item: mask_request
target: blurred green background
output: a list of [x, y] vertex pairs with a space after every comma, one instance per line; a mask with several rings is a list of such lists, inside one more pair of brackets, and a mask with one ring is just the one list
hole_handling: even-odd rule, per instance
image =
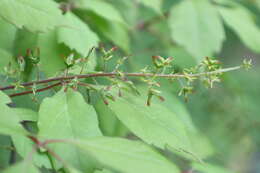
[[[79, 19], [77, 26], [85, 25], [86, 33], [74, 33], [69, 36], [70, 32], [66, 31], [55, 30], [41, 32], [40, 27], [31, 28], [27, 26], [19, 29], [0, 18], [0, 55], [4, 57], [15, 56], [25, 52], [28, 47], [38, 45], [41, 49], [43, 57], [40, 69], [47, 77], [52, 76], [59, 70], [64, 69], [64, 63], [61, 54], [68, 55], [71, 49], [83, 57], [88, 49], [94, 45], [102, 44], [109, 48], [115, 45], [119, 47], [118, 58], [127, 55], [131, 55], [127, 62], [126, 70], [134, 72], [138, 71], [147, 65], [151, 65], [151, 56], [157, 55], [174, 57], [174, 66], [177, 72], [183, 69], [197, 65], [206, 56], [215, 57], [223, 63], [223, 67], [228, 67], [240, 65], [244, 59], [252, 59], [254, 65], [250, 71], [241, 70], [224, 74], [221, 83], [216, 84], [213, 89], [209, 90], [200, 85], [196, 86], [196, 93], [191, 95], [187, 104], [181, 96], [177, 98], [178, 105], [175, 109], [186, 109], [200, 132], [208, 137], [214, 152], [206, 161], [226, 167], [238, 173], [260, 173], [260, 67], [260, 0], [103, 0], [95, 0], [91, 1], [85, 0], [57, 0], [64, 12], [74, 14]], [[166, 99], [176, 98], [179, 88], [174, 85], [165, 84], [166, 101], [169, 106], [176, 106], [171, 102]], [[25, 105], [25, 100], [30, 98], [21, 97], [15, 100], [20, 107], [29, 107], [37, 110], [37, 105]], [[0, 61], [0, 71], [10, 61], [3, 58]], [[91, 37], [86, 46], [83, 34]], [[8, 145], [5, 140], [0, 140], [1, 145]], [[0, 163], [7, 160], [0, 157]], [[6, 15], [0, 11], [0, 16]], [[0, 152], [8, 152], [1, 149]]]

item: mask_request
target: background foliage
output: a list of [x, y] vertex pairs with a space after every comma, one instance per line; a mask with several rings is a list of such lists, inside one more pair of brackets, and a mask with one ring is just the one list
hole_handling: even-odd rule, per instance
[[[59, 91], [59, 87], [36, 94], [9, 98], [14, 91], [0, 92], [0, 171], [5, 173], [18, 172], [63, 172], [114, 173], [118, 172], [129, 173], [145, 173], [197, 171], [203, 173], [254, 173], [259, 172], [260, 121], [259, 114], [260, 93], [259, 66], [260, 40], [260, 0], [254, 0], [105, 0], [0, 0], [0, 82], [1, 87], [16, 83], [20, 91], [19, 83], [36, 80], [37, 67], [26, 64], [24, 72], [17, 77], [11, 75], [12, 70], [18, 67], [19, 56], [25, 56], [27, 49], [40, 48], [40, 79], [57, 76], [66, 68], [65, 59], [73, 52], [76, 58], [85, 57], [93, 46], [97, 46], [101, 43], [109, 48], [115, 45], [121, 49], [114, 55], [119, 58], [131, 54], [124, 69], [128, 71], [138, 71], [151, 63], [151, 55], [174, 56], [174, 67], [177, 72], [186, 67], [191, 67], [197, 64], [206, 56], [214, 56], [225, 64], [239, 64], [243, 58], [251, 58], [256, 66], [249, 72], [242, 71], [225, 74], [222, 82], [209, 91], [197, 83], [196, 93], [189, 98], [189, 102], [185, 103], [182, 98], [176, 97], [179, 87], [178, 83], [171, 84], [161, 80], [165, 102], [154, 100], [151, 107], [145, 106], [146, 86], [137, 85], [143, 96], [139, 97], [127, 94], [106, 106], [98, 94], [92, 92], [90, 105], [85, 89], [81, 89], [77, 92], [70, 90], [66, 92]], [[56, 139], [66, 139], [67, 143], [55, 143], [48, 145], [61, 159], [55, 157], [43, 147], [32, 155], [34, 143], [26, 136], [30, 133], [36, 134], [39, 140]], [[98, 54], [91, 57], [83, 73], [92, 73], [101, 69], [102, 64]], [[115, 59], [108, 64], [108, 70], [113, 70]], [[79, 73], [79, 67], [75, 67], [70, 73], [75, 74]], [[106, 80], [100, 79], [99, 84], [107, 84]], [[86, 78], [85, 82], [94, 83]]]

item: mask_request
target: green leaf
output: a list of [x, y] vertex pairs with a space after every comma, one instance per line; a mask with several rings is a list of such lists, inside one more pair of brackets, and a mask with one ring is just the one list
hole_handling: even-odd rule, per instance
[[28, 30], [34, 32], [44, 32], [57, 26], [61, 26], [63, 23], [63, 19], [61, 11], [58, 7], [58, 4], [51, 0], [43, 0], [45, 1], [37, 0], [1, 0], [0, 3], [0, 17], [15, 25], [19, 28], [25, 27]]
[[206, 56], [209, 56], [216, 52], [220, 51], [222, 44], [223, 40], [225, 39], [225, 35], [223, 27], [220, 19], [218, 15], [217, 11], [214, 6], [211, 5], [210, 1], [206, 0], [183, 0], [171, 9], [171, 13], [169, 19], [169, 23], [172, 33], [172, 39], [178, 44], [184, 47], [188, 52], [199, 60], [200, 60]]
[[[26, 55], [26, 51], [28, 48], [33, 49], [37, 48], [36, 47], [40, 48], [40, 62], [39, 67], [41, 71], [45, 72], [46, 76], [53, 76], [58, 73], [65, 69], [64, 57], [65, 57], [71, 53], [71, 51], [64, 45], [62, 45], [58, 44], [57, 32], [58, 31], [54, 30], [48, 32], [39, 34], [35, 33], [31, 33], [25, 30], [19, 30], [16, 35], [16, 38], [14, 46], [15, 54], [16, 56], [21, 55], [25, 56]], [[29, 71], [33, 69], [28, 69]]]
[[[165, 101], [163, 102], [157, 99], [153, 99], [152, 103], [152, 107], [154, 105], [160, 105], [165, 107], [169, 109], [170, 112], [178, 117], [182, 122], [185, 128], [186, 133], [189, 140], [192, 145], [191, 147], [194, 152], [195, 155], [199, 158], [203, 159], [208, 157], [212, 155], [214, 152], [213, 148], [209, 140], [202, 131], [200, 132], [196, 127], [193, 122], [191, 117], [192, 117], [185, 104], [184, 104], [175, 96], [175, 92], [169, 92], [172, 90], [172, 86], [166, 85], [166, 82], [164, 86], [164, 84], [162, 84], [163, 88], [163, 92], [160, 95], [164, 97]], [[146, 87], [138, 87], [141, 93], [145, 93], [146, 91]], [[192, 157], [188, 155], [177, 152], [179, 153], [176, 153], [187, 158], [192, 159]], [[147, 98], [143, 97], [143, 101]]]
[[0, 104], [7, 104], [12, 102], [10, 98], [4, 93], [1, 91], [0, 92], [0, 100], [1, 100]]
[[3, 33], [5, 34], [1, 34], [0, 43], [0, 49], [3, 49], [9, 52], [10, 54], [13, 50], [13, 43], [15, 39], [15, 34], [17, 29], [11, 24], [5, 21], [0, 18], [0, 27], [1, 33]]
[[231, 173], [234, 171], [230, 171], [225, 168], [220, 167], [215, 165], [209, 164], [203, 163], [205, 164], [194, 163], [193, 162], [192, 167], [194, 171], [198, 171], [202, 173]]
[[41, 33], [38, 37], [37, 44], [39, 47], [41, 51], [41, 56], [40, 69], [44, 71], [45, 72], [47, 76], [53, 76], [61, 71], [65, 69], [64, 56], [65, 58], [69, 51], [68, 48], [63, 45], [59, 45], [57, 42], [57, 32], [55, 31], [50, 31], [50, 32], [42, 34]]
[[[25, 130], [24, 130], [19, 122], [20, 121], [18, 117], [14, 111], [6, 105], [6, 103], [10, 103], [10, 101], [9, 97], [4, 94], [4, 93], [0, 91], [0, 97], [2, 98], [0, 104], [0, 108], [1, 112], [0, 115], [0, 134], [9, 135], [16, 134], [21, 135], [25, 135], [27, 134]], [[3, 102], [2, 100], [3, 98]]]
[[100, 127], [100, 128], [105, 136], [124, 136], [126, 135], [128, 131], [125, 127], [118, 119], [112, 110], [106, 105], [104, 103], [101, 97], [99, 100], [95, 104], [94, 106], [98, 116]]
[[[96, 114], [94, 108], [86, 103], [83, 97], [80, 93], [70, 90], [66, 92], [62, 90], [52, 97], [44, 99], [40, 107], [38, 124], [39, 130], [39, 136], [43, 139], [85, 139], [89, 137], [100, 136], [102, 135], [98, 127], [98, 122]], [[65, 160], [70, 163], [75, 167], [84, 169], [91, 169], [92, 165], [90, 159], [86, 158], [75, 148], [66, 145], [56, 144], [52, 146], [53, 150]]]
[[12, 61], [12, 55], [8, 52], [5, 50], [0, 48], [0, 58], [1, 56], [0, 61], [0, 73], [3, 73], [1, 74], [5, 73], [4, 68], [5, 67], [9, 64], [8, 63]]
[[124, 125], [136, 135], [149, 144], [152, 144], [162, 149], [168, 147], [177, 151], [185, 151], [182, 153], [188, 153], [193, 155], [194, 151], [192, 149], [190, 141], [187, 134], [186, 127], [182, 120], [167, 108], [159, 104], [154, 104], [150, 107], [146, 106], [143, 98], [125, 93], [123, 98], [119, 98], [114, 102], [110, 102], [109, 106], [116, 115], [120, 121], [124, 123]]
[[253, 18], [252, 14], [250, 11], [243, 7], [238, 4], [233, 4], [232, 8], [222, 7], [221, 6], [218, 8], [220, 13], [226, 24], [229, 27], [238, 35], [244, 44], [252, 50], [258, 53], [260, 53], [260, 46], [259, 48], [260, 42], [260, 30]]
[[0, 135], [0, 164], [1, 162], [0, 166], [0, 170], [1, 170], [9, 165], [10, 158], [12, 149], [14, 149], [10, 146], [12, 145], [10, 138], [11, 137]]
[[127, 28], [122, 24], [118, 22], [114, 22], [108, 21], [101, 17], [92, 13], [88, 13], [88, 17], [92, 18], [91, 19], [91, 21], [96, 21], [91, 23], [95, 29], [96, 30], [100, 33], [99, 34], [110, 40], [116, 45], [123, 49], [125, 52], [129, 52], [130, 47], [129, 42], [130, 44], [130, 39], [129, 37]]
[[[25, 136], [17, 135], [12, 135], [11, 138], [12, 138], [12, 142], [14, 146], [16, 151], [19, 155], [20, 156], [25, 159], [28, 158], [28, 154], [29, 156], [35, 146], [35, 144], [32, 140]], [[51, 164], [49, 159], [45, 153], [35, 152], [33, 155], [32, 161], [36, 166], [41, 167], [51, 168]]]
[[95, 13], [99, 16], [107, 20], [109, 20], [109, 22], [118, 22], [124, 24], [125, 24], [125, 22], [122, 17], [120, 13], [118, 12], [116, 8], [115, 8], [110, 4], [104, 1], [100, 0], [90, 1], [92, 0], [82, 0], [78, 1], [80, 2], [78, 6], [79, 8], [80, 9], [85, 10], [83, 9], [91, 11]]
[[88, 26], [83, 22], [78, 17], [71, 13], [67, 13], [65, 16], [66, 20], [69, 22], [72, 27], [68, 28], [59, 28], [58, 31], [58, 41], [59, 43], [63, 43], [69, 47], [70, 49], [75, 50], [83, 56], [86, 56], [89, 51], [93, 46], [97, 46], [99, 40], [97, 36], [94, 32], [90, 30]]
[[139, 0], [139, 2], [150, 8], [151, 8], [155, 11], [160, 14], [162, 14], [161, 7], [162, 9], [162, 2], [164, 1], [160, 0]]
[[126, 52], [128, 53], [130, 49], [130, 40], [127, 29], [126, 27], [119, 23], [113, 22], [115, 23], [104, 22], [102, 26], [99, 28], [103, 35], [113, 42], [121, 48]]
[[19, 117], [20, 121], [37, 121], [38, 119], [38, 113], [30, 109], [20, 108], [13, 108], [12, 110], [15, 112], [18, 117]]
[[19, 173], [17, 172], [22, 173], [40, 173], [40, 171], [29, 161], [31, 160], [25, 160], [23, 161], [18, 163], [4, 170], [2, 173]]
[[93, 173], [115, 173], [107, 169], [102, 169], [104, 170], [97, 170]]
[[87, 139], [89, 140], [72, 141], [71, 143], [75, 145], [88, 154], [93, 156], [101, 163], [106, 167], [110, 168], [126, 173], [145, 173], [143, 172], [156, 173], [160, 172], [167, 173], [179, 173], [178, 168], [157, 152], [152, 149], [146, 145], [140, 142], [136, 141], [132, 141], [125, 139], [120, 138], [102, 137], [96, 137], [98, 138]]

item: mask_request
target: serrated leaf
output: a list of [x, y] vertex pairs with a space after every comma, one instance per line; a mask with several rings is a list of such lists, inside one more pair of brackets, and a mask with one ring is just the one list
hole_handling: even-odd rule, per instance
[[[98, 122], [96, 114], [94, 108], [86, 103], [82, 95], [78, 92], [73, 91], [69, 89], [66, 93], [62, 90], [52, 97], [44, 99], [40, 107], [38, 124], [39, 130], [39, 136], [43, 139], [84, 139], [89, 137], [98, 136], [102, 135], [98, 127]], [[84, 170], [89, 169], [93, 166], [91, 160], [85, 157], [75, 148], [60, 144], [56, 144], [52, 146], [53, 150], [65, 160], [70, 163], [77, 168], [80, 168]]]
[[1, 109], [0, 118], [0, 134], [9, 135], [15, 134], [20, 135], [25, 135], [27, 134], [25, 130], [24, 130], [19, 122], [20, 121], [18, 117], [14, 111], [6, 105], [6, 103], [10, 103], [10, 101], [9, 97], [4, 94], [4, 93], [0, 91], [0, 97], [2, 98], [0, 104], [0, 111]]
[[228, 169], [215, 165], [209, 164], [203, 163], [205, 164], [194, 163], [193, 162], [192, 167], [194, 171], [198, 171], [202, 173], [233, 173], [233, 171], [229, 171]]
[[22, 173], [40, 173], [39, 169], [34, 166], [30, 161], [31, 160], [25, 160], [23, 161], [18, 163], [4, 170], [2, 173], [19, 173], [17, 172]]
[[161, 10], [163, 1], [161, 0], [139, 0], [139, 2], [150, 8], [151, 8], [155, 11], [160, 14], [162, 14], [162, 11]]
[[216, 52], [220, 51], [223, 42], [225, 38], [225, 33], [221, 21], [215, 8], [208, 0], [184, 0], [177, 4], [171, 9], [171, 13], [168, 21], [172, 32], [172, 39], [178, 44], [184, 47], [188, 52], [199, 60], [200, 60], [206, 56], [209, 56]]
[[37, 0], [1, 0], [0, 3], [0, 17], [15, 25], [19, 28], [23, 28], [23, 27], [30, 31], [35, 32], [44, 32], [57, 26], [61, 26], [63, 23], [63, 19], [61, 11], [58, 7], [58, 4], [51, 0], [43, 0], [45, 1]]
[[111, 22], [118, 22], [124, 24], [126, 24], [125, 23], [121, 15], [117, 10], [116, 8], [115, 8], [110, 4], [104, 1], [100, 0], [90, 1], [92, 0], [80, 0], [79, 3], [78, 8], [85, 10], [83, 9], [89, 10], [95, 13], [99, 16], [108, 20]]
[[251, 12], [245, 8], [237, 4], [232, 3], [233, 7], [229, 8], [225, 7], [221, 7], [221, 6], [218, 8], [220, 13], [226, 24], [228, 26], [238, 35], [244, 44], [252, 50], [258, 53], [260, 53], [260, 46], [259, 48], [260, 42], [260, 28], [259, 28], [254, 20]]
[[1, 99], [0, 104], [6, 104], [11, 103], [11, 99], [4, 93], [0, 90], [0, 101]]
[[168, 147], [184, 153], [188, 153], [194, 156], [194, 152], [192, 149], [190, 141], [188, 137], [185, 124], [172, 112], [167, 108], [159, 104], [154, 104], [150, 107], [146, 106], [143, 98], [125, 93], [123, 98], [119, 98], [114, 102], [110, 102], [109, 106], [121, 122], [123, 122], [126, 127], [136, 135], [149, 144], [154, 145], [162, 149]]
[[178, 168], [157, 152], [152, 149], [148, 146], [140, 142], [136, 141], [132, 141], [125, 139], [120, 138], [100, 137], [93, 138], [86, 140], [72, 141], [72, 143], [88, 154], [93, 156], [102, 164], [107, 167], [126, 173], [145, 173], [143, 172], [156, 173], [160, 172], [167, 173], [179, 173]]
[[[171, 93], [169, 88], [171, 88], [171, 86], [169, 86], [165, 85], [161, 94], [165, 99], [165, 100], [166, 101], [162, 102], [157, 99], [153, 99], [152, 103], [152, 107], [154, 105], [161, 105], [167, 108], [173, 114], [180, 119], [183, 125], [184, 125], [187, 136], [192, 146], [191, 145], [192, 150], [197, 157], [203, 159], [207, 157], [212, 155], [214, 152], [213, 148], [210, 142], [203, 133], [203, 131], [201, 132], [197, 129], [192, 120], [190, 112], [188, 110], [184, 104], [175, 96], [175, 92]], [[177, 152], [177, 154], [179, 154], [187, 158], [192, 159], [192, 156], [191, 156]], [[139, 91], [141, 91], [141, 93], [145, 93], [144, 86], [143, 88], [139, 87]], [[143, 101], [147, 98], [143, 97]]]
[[91, 48], [98, 45], [99, 40], [96, 34], [92, 31], [90, 29], [87, 24], [82, 21], [78, 17], [71, 13], [67, 13], [64, 18], [69, 22], [70, 22], [71, 27], [63, 28], [59, 28], [58, 31], [58, 41], [59, 43], [63, 43], [69, 47], [70, 49], [75, 50], [83, 56], [86, 56]]

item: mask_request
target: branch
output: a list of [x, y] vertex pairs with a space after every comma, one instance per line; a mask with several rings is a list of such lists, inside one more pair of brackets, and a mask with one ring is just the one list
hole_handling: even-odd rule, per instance
[[[25, 87], [30, 86], [31, 86], [35, 84], [42, 84], [49, 83], [55, 81], [60, 81], [60, 82], [53, 85], [49, 86], [48, 87], [36, 90], [36, 92], [38, 92], [46, 90], [55, 86], [59, 85], [64, 81], [71, 80], [75, 78], [80, 79], [82, 79], [94, 77], [114, 77], [120, 75], [118, 72], [102, 72], [100, 73], [96, 72], [98, 73], [86, 74], [74, 75], [70, 76], [66, 76], [51, 78], [43, 80], [29, 82], [23, 83], [20, 85]], [[164, 74], [144, 73], [121, 73], [124, 75], [130, 77], [152, 77], [171, 78], [179, 78], [194, 77], [205, 76], [209, 75], [222, 73], [232, 71], [237, 70], [241, 68], [241, 66], [235, 66], [237, 67], [232, 67], [223, 69], [215, 70], [216, 71], [207, 72], [192, 74]], [[8, 85], [10, 86], [2, 87], [1, 86], [0, 90], [5, 90], [14, 89], [15, 87], [15, 85]], [[27, 91], [23, 93], [27, 93], [26, 94], [32, 93], [32, 91]], [[13, 97], [19, 95], [19, 93], [17, 93], [12, 95]]]
[[[52, 85], [49, 85], [49, 86], [39, 89], [35, 90], [36, 93], [44, 91], [54, 87], [62, 84], [62, 82], [59, 82]], [[23, 95], [30, 94], [34, 92], [33, 90], [29, 90], [29, 91], [20, 92], [18, 93], [10, 94], [9, 97], [14, 97]]]

